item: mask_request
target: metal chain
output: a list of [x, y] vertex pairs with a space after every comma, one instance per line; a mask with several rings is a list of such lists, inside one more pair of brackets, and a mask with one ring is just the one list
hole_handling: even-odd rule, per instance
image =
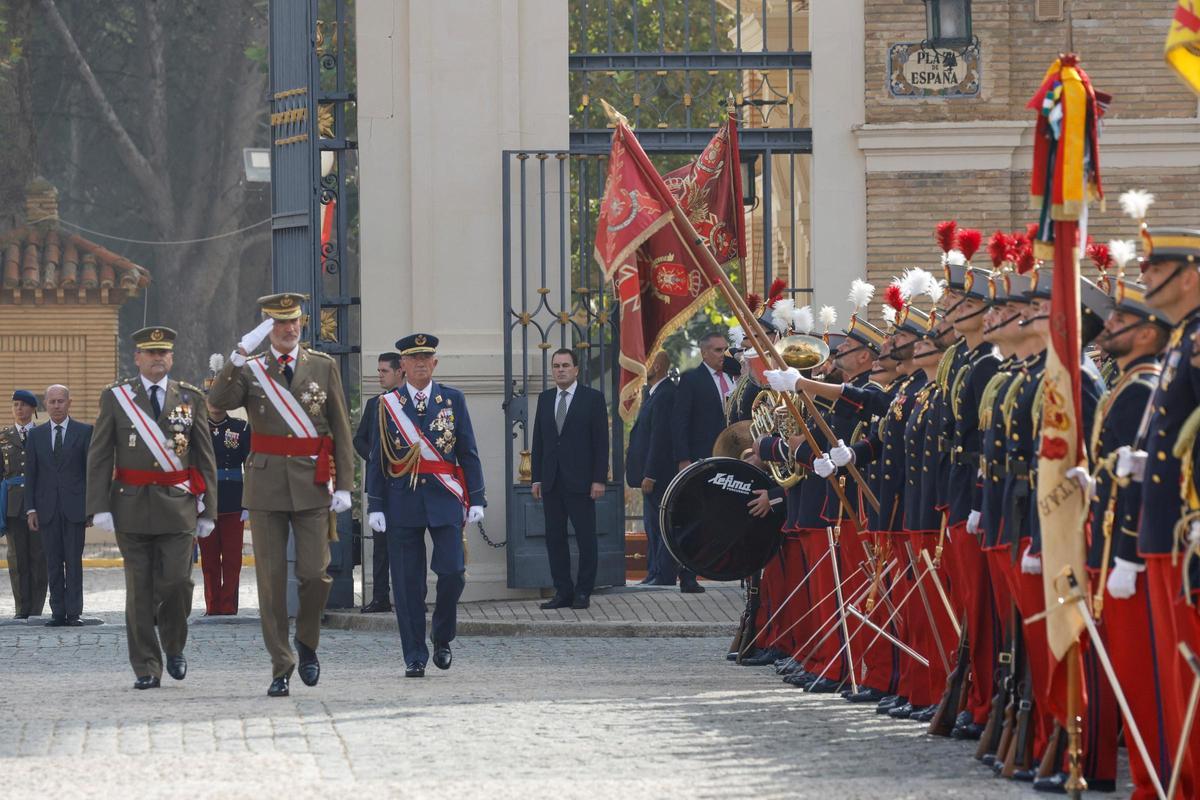
[[477, 527], [480, 535], [486, 544], [490, 547], [495, 549], [504, 548], [507, 544], [507, 540], [498, 543], [491, 540], [488, 536], [485, 530], [482, 522], [478, 522]]

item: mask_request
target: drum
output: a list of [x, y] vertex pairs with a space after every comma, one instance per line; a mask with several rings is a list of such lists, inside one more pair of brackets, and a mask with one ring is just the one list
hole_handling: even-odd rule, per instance
[[775, 484], [765, 472], [750, 464], [733, 458], [717, 457], [695, 462], [677, 474], [665, 491], [660, 506], [660, 524], [664, 542], [672, 556], [683, 566], [706, 578], [714, 580], [738, 580], [753, 574], [763, 568], [776, 553], [781, 543], [781, 528], [784, 522], [784, 503], [777, 503], [766, 517], [757, 518], [750, 515], [747, 505], [756, 490], [773, 488]]

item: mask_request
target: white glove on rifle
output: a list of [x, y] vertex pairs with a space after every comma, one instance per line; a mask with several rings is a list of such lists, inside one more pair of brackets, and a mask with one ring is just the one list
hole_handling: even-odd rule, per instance
[[470, 524], [480, 523], [484, 521], [485, 515], [483, 506], [470, 506], [467, 517], [467, 523]]
[[830, 451], [829, 457], [836, 466], [841, 467], [855, 463], [856, 458], [854, 452], [851, 448], [846, 446], [843, 440], [839, 439], [838, 445]]
[[338, 490], [333, 493], [330, 508], [336, 515], [342, 513], [350, 509], [352, 504], [350, 494], [348, 490]]
[[813, 468], [817, 475], [823, 478], [827, 478], [834, 474], [836, 467], [833, 461], [829, 457], [827, 453], [826, 455], [816, 458], [813, 463]]
[[368, 523], [371, 530], [376, 533], [384, 533], [386, 530], [386, 518], [384, 512], [370, 512], [368, 516]]
[[1036, 575], [1042, 574], [1042, 563], [1040, 555], [1030, 555], [1028, 546], [1022, 557], [1021, 564], [1021, 571], [1023, 574]]
[[981, 512], [977, 510], [972, 510], [969, 514], [966, 525], [966, 529], [969, 534], [978, 535], [981, 531]]
[[1089, 501], [1093, 498], [1095, 484], [1094, 480], [1086, 468], [1079, 466], [1068, 469], [1065, 474], [1067, 478], [1074, 480], [1078, 483], [1085, 499]]
[[1114, 561], [1114, 566], [1108, 577], [1106, 587], [1109, 594], [1118, 599], [1127, 599], [1133, 596], [1136, 590], [1137, 575], [1145, 569], [1145, 565], [1132, 562], [1116, 557]]
[[111, 533], [115, 533], [115, 527], [113, 517], [110, 512], [101, 512], [93, 516], [93, 526], [101, 530]]
[[1117, 451], [1116, 473], [1118, 477], [1128, 477], [1136, 482], [1143, 481], [1147, 452], [1140, 450], [1134, 450], [1128, 446], [1121, 446]]
[[212, 534], [215, 528], [215, 521], [207, 518], [199, 518], [197, 521], [197, 527], [196, 534], [198, 538], [205, 538]]
[[791, 392], [795, 391], [796, 383], [801, 376], [798, 370], [794, 367], [790, 367], [782, 370], [766, 370], [764, 374], [768, 381], [769, 386], [773, 391], [787, 392]]

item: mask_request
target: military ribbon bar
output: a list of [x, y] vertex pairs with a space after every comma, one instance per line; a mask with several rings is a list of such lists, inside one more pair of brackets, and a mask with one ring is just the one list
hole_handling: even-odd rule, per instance
[[408, 447], [419, 447], [421, 462], [418, 468], [422, 474], [431, 474], [466, 507], [468, 503], [468, 496], [463, 484], [461, 470], [445, 461], [437, 450], [404, 412], [400, 406], [395, 392], [390, 392], [380, 397], [389, 417]]

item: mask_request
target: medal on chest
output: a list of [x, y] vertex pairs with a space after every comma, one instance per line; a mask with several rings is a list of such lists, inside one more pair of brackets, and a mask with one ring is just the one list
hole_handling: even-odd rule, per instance
[[433, 445], [448, 456], [452, 451], [456, 442], [455, 427], [455, 420], [452, 406], [441, 409], [430, 423], [430, 430], [438, 434]]
[[182, 458], [188, 450], [188, 434], [193, 423], [191, 405], [184, 403], [175, 407], [167, 417], [168, 428], [171, 433], [171, 439], [172, 447], [177, 456]]
[[240, 442], [240, 432], [239, 432], [231, 428], [225, 431], [224, 440], [224, 446], [229, 449], [237, 449]]

